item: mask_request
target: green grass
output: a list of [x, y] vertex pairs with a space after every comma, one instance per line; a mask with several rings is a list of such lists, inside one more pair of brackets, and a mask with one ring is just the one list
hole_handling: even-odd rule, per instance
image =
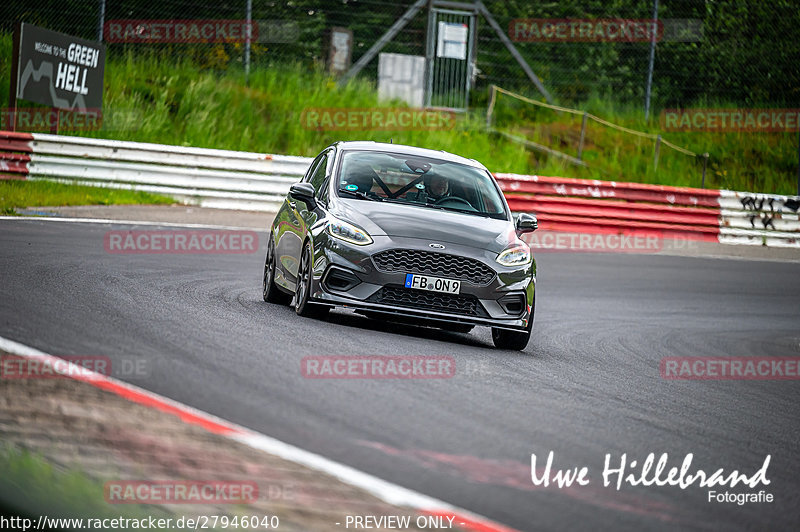
[[[631, 129], [656, 135], [661, 134], [663, 139], [698, 154], [709, 153], [705, 187], [789, 194], [797, 194], [798, 134], [749, 132], [727, 133], [705, 132], [665, 132], [660, 128], [659, 111], [646, 123], [639, 107], [609, 105], [608, 100], [594, 97], [581, 109], [611, 122]], [[702, 179], [702, 158], [688, 156], [661, 144], [657, 170], [653, 169], [655, 140], [639, 137], [607, 127], [588, 119], [583, 155], [590, 168], [586, 169], [563, 163], [552, 157], [543, 159], [539, 173], [548, 176], [563, 170], [560, 175], [699, 187]], [[494, 124], [498, 127], [573, 156], [577, 154], [580, 136], [582, 117], [535, 106], [501, 94], [497, 101]], [[735, 108], [734, 104], [702, 103], [696, 108]], [[770, 107], [766, 104], [749, 107]]]
[[104, 487], [102, 482], [91, 478], [78, 471], [60, 471], [40, 456], [5, 445], [0, 445], [0, 515], [28, 517], [36, 522], [40, 514], [58, 518], [112, 518], [119, 517], [140, 519], [152, 516], [157, 519], [171, 516], [156, 506], [133, 504], [111, 505], [104, 500]]
[[131, 114], [131, 127], [114, 125], [105, 131], [87, 132], [91, 136], [182, 145], [284, 154], [314, 156], [325, 146], [337, 140], [369, 140], [409, 144], [450, 151], [491, 163], [491, 169], [498, 171], [530, 169], [530, 155], [523, 147], [505, 143], [500, 144], [482, 131], [483, 117], [466, 116], [450, 131], [319, 131], [305, 127], [302, 120], [303, 110], [314, 108], [344, 108], [371, 109], [381, 107], [406, 107], [402, 104], [378, 103], [376, 88], [368, 81], [358, 80], [340, 88], [333, 79], [319, 71], [296, 65], [280, 65], [254, 70], [248, 87], [244, 86], [242, 73], [236, 70], [224, 72], [201, 71], [187, 62], [171, 63], [157, 57], [147, 61], [138, 56], [130, 55], [106, 68], [105, 107], [124, 116]]
[[0, 213], [4, 215], [14, 215], [16, 208], [23, 208], [31, 206], [107, 205], [118, 204], [170, 204], [175, 202], [171, 198], [145, 192], [107, 188], [64, 184], [55, 182], [37, 181], [0, 180]]
[[[83, 519], [83, 529], [91, 528], [98, 529], [96, 520], [108, 520], [107, 531], [115, 518], [120, 525], [114, 530], [141, 530], [146, 527], [151, 517], [156, 524], [161, 519], [170, 526], [154, 529], [161, 531], [181, 531], [176, 522], [181, 516], [196, 517], [195, 510], [187, 505], [171, 514], [159, 504], [113, 504], [106, 501], [104, 481], [91, 477], [76, 469], [64, 470], [55, 466], [43, 457], [7, 444], [0, 444], [0, 515], [6, 518], [15, 517], [32, 520], [31, 529], [36, 527], [40, 516], [45, 516], [52, 519]], [[228, 510], [218, 512], [231, 518], [238, 516], [249, 516], [253, 514], [246, 505], [232, 505]], [[61, 528], [51, 527], [47, 530], [81, 530], [80, 526], [72, 529], [69, 524], [61, 522]], [[220, 523], [216, 529], [211, 527], [209, 522], [209, 530], [222, 530], [226, 528]], [[138, 527], [129, 520], [135, 520], [146, 524], [142, 527]], [[123, 527], [124, 519], [128, 519], [129, 527]], [[89, 526], [88, 519], [92, 520], [93, 526]]]
[[[404, 106], [397, 102], [379, 103], [374, 83], [358, 78], [342, 88], [319, 68], [302, 65], [276, 64], [255, 68], [246, 87], [241, 69], [223, 62], [202, 68], [179, 55], [170, 56], [132, 48], [125, 52], [110, 53], [105, 72], [104, 113], [107, 118], [101, 130], [63, 133], [127, 140], [261, 152], [313, 156], [334, 140], [371, 140], [410, 144], [459, 154], [482, 161], [491, 171], [669, 184], [700, 187], [702, 162], [661, 146], [658, 172], [653, 169], [653, 141], [623, 134], [590, 122], [583, 158], [590, 166], [585, 169], [534, 151], [485, 130], [485, 108], [479, 108], [461, 117], [452, 130], [412, 131], [316, 131], [303, 126], [301, 116], [306, 108], [367, 108]], [[706, 187], [790, 194], [796, 193], [797, 157], [797, 134], [755, 133], [728, 134], [663, 132], [663, 138], [697, 153], [710, 152]], [[581, 117], [539, 109], [502, 97], [497, 101], [496, 126], [571, 155], [576, 155]], [[641, 131], [660, 133], [657, 119], [644, 124], [641, 109], [617, 105], [612, 98], [593, 97], [582, 108], [605, 119]], [[7, 98], [8, 61], [0, 63], [0, 99]], [[0, 35], [0, 57], [10, 55], [10, 37]], [[703, 102], [702, 108], [721, 106], [714, 102]]]

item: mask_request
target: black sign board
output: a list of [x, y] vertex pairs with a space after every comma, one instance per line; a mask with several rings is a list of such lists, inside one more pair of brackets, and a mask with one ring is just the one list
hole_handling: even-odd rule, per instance
[[96, 110], [102, 107], [104, 67], [106, 50], [104, 46], [98, 42], [86, 40], [23, 23], [20, 28], [19, 53], [17, 58], [17, 84], [16, 97], [22, 99], [50, 106], [54, 108], [78, 111]]

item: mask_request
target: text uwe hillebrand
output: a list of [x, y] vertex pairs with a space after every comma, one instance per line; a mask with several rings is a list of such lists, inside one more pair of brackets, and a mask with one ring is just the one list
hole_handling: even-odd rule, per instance
[[[749, 475], [736, 470], [726, 472], [724, 468], [720, 468], [709, 474], [702, 469], [692, 467], [693, 453], [686, 454], [679, 466], [669, 467], [669, 453], [662, 453], [657, 459], [655, 453], [649, 453], [643, 461], [629, 459], [626, 452], [613, 459], [610, 453], [606, 454], [602, 475], [604, 487], [612, 485], [619, 491], [624, 483], [631, 486], [677, 486], [683, 489], [692, 486], [703, 487], [724, 486], [733, 487], [741, 483], [755, 489], [760, 484], [766, 486], [771, 482], [766, 477], [771, 455], [767, 455], [759, 469]], [[544, 468], [537, 469], [537, 454], [531, 453], [531, 478], [534, 485], [546, 487], [552, 485], [558, 488], [564, 488], [576, 485], [585, 486], [591, 483], [589, 466], [570, 467], [566, 469], [554, 468], [554, 452], [550, 450]]]

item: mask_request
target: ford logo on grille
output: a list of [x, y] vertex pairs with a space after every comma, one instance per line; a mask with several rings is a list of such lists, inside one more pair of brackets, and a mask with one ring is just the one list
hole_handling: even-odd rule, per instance
[[434, 249], [445, 249], [445, 246], [441, 244], [437, 243], [430, 243], [429, 246], [430, 247]]

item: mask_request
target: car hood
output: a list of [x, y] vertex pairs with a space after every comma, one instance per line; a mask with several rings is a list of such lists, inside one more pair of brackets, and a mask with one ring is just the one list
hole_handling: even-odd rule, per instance
[[473, 247], [499, 253], [518, 239], [510, 221], [430, 208], [353, 199], [340, 199], [331, 210], [331, 214], [358, 225], [372, 235], [385, 235], [393, 237], [416, 238], [438, 243], [447, 243]]

